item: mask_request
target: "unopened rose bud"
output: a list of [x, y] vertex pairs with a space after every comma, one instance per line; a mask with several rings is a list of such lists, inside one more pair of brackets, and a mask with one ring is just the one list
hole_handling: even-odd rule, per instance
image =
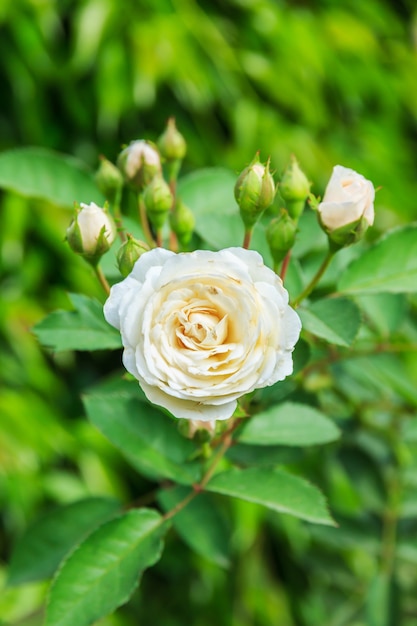
[[212, 439], [216, 432], [216, 424], [215, 420], [208, 421], [200, 420], [195, 420], [181, 419], [178, 426], [180, 432], [185, 438], [193, 439], [199, 443], [206, 443]]
[[104, 157], [100, 157], [100, 163], [95, 175], [95, 180], [98, 187], [108, 201], [113, 202], [123, 186], [123, 177], [121, 171], [110, 161]]
[[140, 192], [148, 185], [155, 176], [161, 172], [161, 168], [160, 155], [154, 146], [145, 140], [137, 140], [130, 143], [120, 154], [117, 161], [117, 164], [125, 179], [131, 187]]
[[271, 221], [266, 230], [266, 236], [269, 248], [274, 261], [277, 264], [281, 262], [289, 251], [293, 246], [295, 242], [295, 238], [297, 229], [296, 222], [291, 218], [286, 209], [281, 209], [280, 216]]
[[290, 164], [285, 171], [279, 186], [279, 193], [286, 203], [289, 214], [293, 219], [298, 220], [304, 208], [306, 200], [309, 196], [311, 184], [304, 173], [300, 168], [297, 159], [292, 155]]
[[275, 184], [269, 170], [269, 159], [266, 165], [260, 163], [258, 153], [249, 166], [244, 169], [238, 178], [235, 185], [234, 192], [236, 201], [240, 209], [240, 213], [246, 229], [251, 229], [261, 216], [264, 210], [272, 204], [275, 194]]
[[66, 238], [73, 251], [84, 256], [91, 263], [96, 264], [104, 253], [108, 251], [116, 236], [116, 229], [112, 218], [100, 207], [93, 203], [87, 204], [80, 203], [81, 210], [77, 210], [75, 217], [66, 232]]
[[187, 206], [179, 199], [177, 199], [174, 209], [169, 215], [170, 225], [172, 230], [176, 235], [179, 242], [182, 247], [186, 246], [190, 242], [195, 226], [195, 216], [191, 209]]
[[143, 242], [134, 238], [130, 235], [127, 235], [127, 239], [118, 250], [117, 255], [117, 259], [119, 270], [123, 277], [129, 276], [136, 262], [143, 253], [149, 251], [149, 246]]
[[334, 167], [332, 175], [326, 188], [324, 196], [317, 209], [320, 225], [328, 236], [331, 244], [336, 250], [354, 243], [361, 239], [368, 227], [374, 223], [374, 205], [375, 191], [372, 182], [366, 179], [360, 174], [351, 169], [338, 165]]
[[175, 120], [172, 116], [167, 123], [167, 127], [157, 141], [157, 144], [161, 155], [167, 162], [181, 160], [184, 158], [187, 149], [186, 142], [183, 136], [176, 127]]
[[156, 231], [160, 230], [163, 226], [173, 203], [173, 196], [168, 184], [165, 181], [162, 176], [155, 176], [147, 186], [144, 191], [143, 198], [145, 205], [147, 215], [152, 225]]

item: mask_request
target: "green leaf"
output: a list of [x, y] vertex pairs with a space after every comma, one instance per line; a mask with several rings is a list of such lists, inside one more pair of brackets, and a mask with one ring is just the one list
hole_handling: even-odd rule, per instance
[[[213, 249], [219, 249], [240, 245], [243, 240], [244, 228], [239, 212], [238, 206], [234, 198], [234, 188], [237, 177], [232, 171], [221, 168], [205, 168], [187, 175], [179, 180], [178, 193], [182, 200], [193, 210], [196, 220], [195, 230], [206, 243]], [[267, 263], [271, 260], [262, 225], [256, 224], [252, 238], [251, 248], [260, 251]]]
[[50, 512], [30, 526], [23, 535], [13, 551], [10, 564], [8, 584], [13, 585], [44, 579], [52, 576], [64, 556], [98, 526], [112, 518], [120, 509], [120, 504], [115, 500], [108, 498], [88, 498], [56, 509]]
[[298, 310], [302, 323], [304, 329], [321, 338], [331, 343], [346, 347], [350, 346], [357, 336], [361, 323], [361, 315], [357, 306], [350, 299], [344, 298], [333, 298], [329, 299], [325, 299], [315, 302], [307, 308], [301, 308]]
[[15, 191], [24, 196], [46, 200], [56, 205], [71, 208], [75, 202], [95, 202], [100, 205], [104, 203], [104, 198], [97, 188], [92, 174], [82, 162], [71, 157], [42, 148], [32, 147], [24, 147], [0, 153], [0, 187], [9, 190]]
[[[200, 555], [222, 567], [228, 567], [230, 563], [229, 554], [229, 536], [224, 519], [217, 508], [212, 496], [202, 493], [172, 518], [173, 525], [178, 534], [188, 546]], [[172, 489], [161, 490], [158, 495], [158, 500], [165, 512], [170, 510], [190, 493], [189, 489], [182, 487], [176, 487]]]
[[355, 298], [357, 303], [363, 312], [366, 320], [370, 327], [378, 332], [381, 336], [388, 336], [398, 330], [405, 318], [407, 303], [406, 296], [401, 294], [379, 293], [381, 294], [362, 295]]
[[417, 442], [417, 417], [412, 417], [403, 423], [402, 432], [402, 440], [408, 443], [413, 443]]
[[89, 351], [107, 349], [116, 349], [122, 347], [121, 337], [119, 332], [107, 323], [104, 318], [102, 305], [97, 301], [82, 295], [71, 294], [70, 299], [75, 309], [71, 311], [55, 311], [33, 327], [33, 331], [43, 345], [51, 348], [55, 351], [74, 350], [80, 350]]
[[176, 420], [172, 419], [151, 405], [145, 400], [137, 382], [120, 381], [117, 385], [113, 384], [107, 389], [105, 385], [84, 395], [84, 402], [87, 414], [90, 420], [123, 454], [131, 464], [140, 472], [153, 479], [170, 478], [182, 484], [192, 484], [200, 479], [200, 465], [196, 463], [187, 463], [188, 458], [194, 453], [195, 447], [193, 443], [179, 434]]
[[417, 292], [417, 224], [412, 224], [395, 230], [389, 233], [375, 245], [363, 254], [349, 266], [341, 277], [338, 286], [340, 292], [352, 294], [389, 292], [394, 293]]
[[317, 488], [299, 477], [277, 469], [255, 467], [242, 470], [235, 468], [215, 475], [206, 486], [207, 490], [217, 493], [227, 495], [260, 504], [275, 511], [286, 513], [311, 522], [327, 525], [336, 525], [328, 513], [324, 497]]
[[267, 410], [254, 416], [244, 424], [238, 435], [238, 440], [244, 443], [260, 445], [277, 445], [305, 446], [325, 443], [336, 440], [339, 436], [340, 432], [333, 422], [316, 409], [306, 405], [289, 402], [274, 406]]
[[155, 511], [147, 509], [131, 511], [105, 524], [86, 539], [64, 562], [51, 588], [46, 617], [45, 626], [87, 626], [113, 611], [128, 600], [135, 589], [144, 570], [157, 562], [162, 552], [162, 539], [168, 527], [161, 516]]

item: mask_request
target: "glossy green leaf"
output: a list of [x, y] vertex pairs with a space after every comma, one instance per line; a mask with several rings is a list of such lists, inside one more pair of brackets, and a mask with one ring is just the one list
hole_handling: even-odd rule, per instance
[[300, 308], [298, 312], [302, 321], [303, 329], [331, 343], [346, 347], [350, 346], [357, 336], [361, 323], [361, 314], [354, 302], [346, 298], [333, 298], [316, 301], [307, 308]]
[[120, 509], [120, 504], [115, 500], [108, 498], [88, 498], [53, 510], [44, 516], [27, 529], [16, 545], [11, 558], [8, 583], [14, 585], [47, 578], [53, 575], [63, 557], [92, 531], [115, 515]]
[[43, 199], [59, 206], [71, 208], [75, 202], [96, 203], [103, 204], [104, 198], [97, 188], [92, 174], [82, 162], [68, 156], [42, 148], [34, 147], [24, 147], [0, 153], [0, 188], [15, 191], [27, 197]]
[[341, 277], [338, 286], [340, 292], [352, 294], [371, 293], [404, 293], [417, 291], [417, 225], [413, 224], [395, 230], [389, 233], [381, 240], [362, 255], [349, 266]]
[[[225, 521], [214, 501], [214, 497], [209, 494], [202, 493], [172, 518], [173, 525], [178, 534], [189, 547], [200, 555], [222, 567], [228, 567], [230, 563], [229, 554], [229, 535]], [[189, 489], [182, 487], [176, 487], [171, 489], [161, 490], [158, 495], [158, 500], [165, 512], [170, 510], [190, 493]]]
[[206, 489], [218, 493], [257, 503], [278, 512], [286, 513], [311, 522], [328, 525], [335, 525], [328, 511], [324, 497], [317, 488], [299, 477], [278, 469], [253, 467], [244, 470], [234, 469], [217, 474], [209, 482]]
[[369, 326], [383, 336], [387, 336], [396, 331], [400, 328], [405, 318], [407, 307], [407, 296], [402, 294], [381, 293], [375, 294], [357, 296], [355, 300], [361, 309]]
[[262, 445], [278, 445], [305, 446], [325, 443], [336, 440], [340, 434], [339, 430], [333, 422], [316, 409], [307, 405], [288, 402], [270, 408], [262, 413], [257, 414], [245, 422], [238, 435], [238, 440], [244, 443]]
[[193, 443], [179, 434], [177, 421], [172, 419], [145, 401], [137, 382], [121, 381], [117, 384], [113, 384], [108, 388], [103, 386], [86, 394], [84, 400], [86, 411], [90, 420], [123, 454], [136, 469], [153, 479], [170, 478], [182, 484], [191, 484], [200, 478], [200, 466], [196, 463], [186, 462], [195, 450]]
[[102, 305], [97, 301], [82, 295], [71, 294], [70, 299], [74, 307], [73, 311], [58, 310], [52, 313], [33, 327], [33, 331], [43, 345], [51, 348], [55, 351], [75, 350], [88, 351], [122, 348], [120, 333], [106, 322], [104, 318]]
[[131, 511], [107, 523], [89, 536], [64, 562], [51, 588], [46, 617], [45, 626], [87, 626], [111, 612], [128, 600], [135, 589], [144, 570], [156, 563], [162, 553], [162, 539], [167, 530], [168, 526], [156, 511], [145, 509]]

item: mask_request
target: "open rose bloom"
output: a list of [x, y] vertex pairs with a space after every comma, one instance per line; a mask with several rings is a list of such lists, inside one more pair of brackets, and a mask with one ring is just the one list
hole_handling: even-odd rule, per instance
[[120, 330], [124, 347], [123, 360], [126, 369], [137, 378], [149, 401], [169, 410], [175, 417], [206, 421], [231, 417], [241, 396], [256, 389], [271, 385], [293, 372], [292, 352], [301, 330], [300, 318], [288, 304], [288, 294], [278, 276], [263, 263], [262, 257], [256, 252], [238, 248], [229, 248], [218, 252], [204, 251], [176, 254], [160, 247], [141, 255], [128, 278], [113, 286], [104, 308], [106, 320]]

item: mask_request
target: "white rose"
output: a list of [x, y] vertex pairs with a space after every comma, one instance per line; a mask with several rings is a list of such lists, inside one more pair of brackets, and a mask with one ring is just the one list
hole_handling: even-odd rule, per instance
[[141, 255], [128, 278], [113, 286], [104, 308], [105, 320], [120, 330], [124, 347], [123, 360], [126, 369], [138, 379], [145, 394], [150, 401], [167, 409], [176, 417], [206, 421], [231, 417], [241, 396], [256, 389], [271, 385], [292, 373], [292, 352], [301, 330], [300, 318], [288, 304], [288, 294], [277, 275], [263, 264], [262, 257], [256, 252], [238, 248], [229, 248], [218, 252], [204, 251], [176, 254], [159, 247]]
[[373, 204], [375, 196], [374, 184], [353, 170], [339, 165], [336, 165], [326, 188], [323, 199], [318, 206], [318, 211], [320, 216], [320, 220], [325, 229], [331, 232], [348, 225], [364, 221], [366, 227], [372, 225], [374, 221], [374, 208]]
[[113, 220], [103, 209], [92, 202], [88, 205], [83, 203], [80, 204], [81, 210], [77, 213], [75, 218], [67, 230], [67, 240], [74, 251], [89, 257], [100, 256], [109, 249], [115, 238], [116, 234], [116, 229]]

